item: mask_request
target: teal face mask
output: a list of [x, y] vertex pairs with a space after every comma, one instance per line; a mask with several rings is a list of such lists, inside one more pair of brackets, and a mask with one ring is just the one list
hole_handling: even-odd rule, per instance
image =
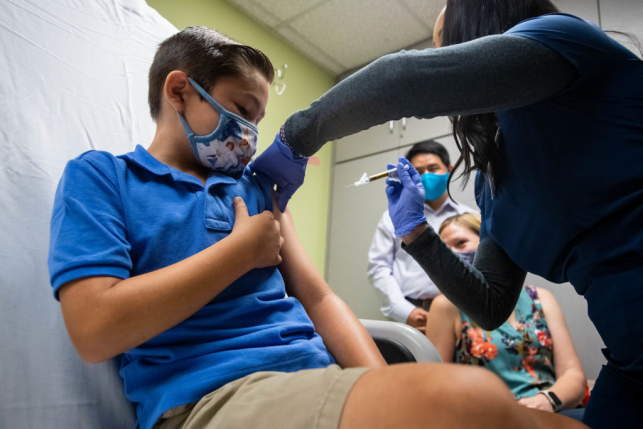
[[425, 200], [435, 200], [443, 195], [447, 188], [447, 184], [449, 176], [448, 171], [446, 174], [440, 175], [432, 173], [425, 173], [421, 175], [421, 179], [425, 192]]

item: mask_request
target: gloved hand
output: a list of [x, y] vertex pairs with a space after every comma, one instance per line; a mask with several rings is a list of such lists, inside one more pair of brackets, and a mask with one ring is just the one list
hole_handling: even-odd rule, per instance
[[397, 168], [398, 177], [400, 182], [388, 178], [386, 181], [387, 185], [386, 192], [388, 199], [389, 214], [393, 223], [396, 236], [402, 236], [408, 234], [418, 225], [427, 222], [424, 212], [424, 200], [425, 192], [418, 172], [407, 159], [400, 157], [398, 165], [388, 164], [387, 169]]
[[297, 189], [303, 184], [308, 158], [306, 157], [296, 158], [293, 154], [292, 150], [282, 142], [280, 135], [282, 133], [278, 133], [271, 145], [249, 165], [250, 169], [255, 173], [261, 174], [265, 175], [268, 181], [278, 186], [276, 190], [278, 195], [277, 204], [280, 211], [284, 212], [288, 202]]

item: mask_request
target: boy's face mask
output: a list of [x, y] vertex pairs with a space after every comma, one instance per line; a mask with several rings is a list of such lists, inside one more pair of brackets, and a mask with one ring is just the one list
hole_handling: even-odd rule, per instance
[[425, 192], [425, 200], [435, 200], [441, 197], [447, 189], [447, 184], [449, 175], [448, 171], [446, 174], [440, 175], [433, 173], [425, 173], [421, 175], [421, 179]]
[[196, 160], [202, 165], [213, 171], [229, 174], [242, 172], [256, 151], [258, 134], [258, 130], [254, 124], [235, 114], [226, 110], [192, 79], [188, 78], [190, 82], [200, 94], [219, 114], [220, 118], [216, 129], [208, 135], [195, 135], [182, 114], [177, 112], [185, 130]]

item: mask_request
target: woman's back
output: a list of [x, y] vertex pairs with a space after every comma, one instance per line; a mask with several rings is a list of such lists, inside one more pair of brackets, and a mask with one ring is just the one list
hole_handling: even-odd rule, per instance
[[483, 214], [484, 228], [521, 268], [556, 282], [570, 281], [581, 295], [585, 292], [589, 275], [606, 261], [625, 257], [640, 251], [640, 244], [643, 239], [643, 170], [635, 160], [643, 158], [643, 62], [630, 51], [610, 38], [596, 26], [569, 15], [555, 14], [524, 21], [505, 34], [523, 37], [543, 43], [563, 57], [577, 69], [578, 77], [570, 86], [542, 101], [517, 108], [496, 112], [504, 145], [505, 170], [493, 193], [485, 176], [479, 175], [476, 185], [476, 198]]

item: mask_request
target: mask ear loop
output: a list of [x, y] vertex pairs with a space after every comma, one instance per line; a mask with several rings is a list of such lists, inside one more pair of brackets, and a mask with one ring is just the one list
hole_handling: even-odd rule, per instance
[[[205, 98], [208, 102], [211, 105], [217, 110], [220, 116], [226, 116], [229, 118], [235, 119], [244, 125], [258, 133], [258, 129], [255, 125], [238, 115], [227, 110], [222, 106], [196, 82], [192, 78], [188, 77], [189, 81], [201, 96]], [[220, 117], [220, 123], [222, 122]]]
[[182, 124], [187, 135], [187, 138], [194, 155], [197, 160], [199, 159], [199, 154], [195, 144], [193, 143], [195, 142], [194, 138], [195, 136], [191, 128], [184, 117], [181, 112], [177, 111], [177, 113]]

